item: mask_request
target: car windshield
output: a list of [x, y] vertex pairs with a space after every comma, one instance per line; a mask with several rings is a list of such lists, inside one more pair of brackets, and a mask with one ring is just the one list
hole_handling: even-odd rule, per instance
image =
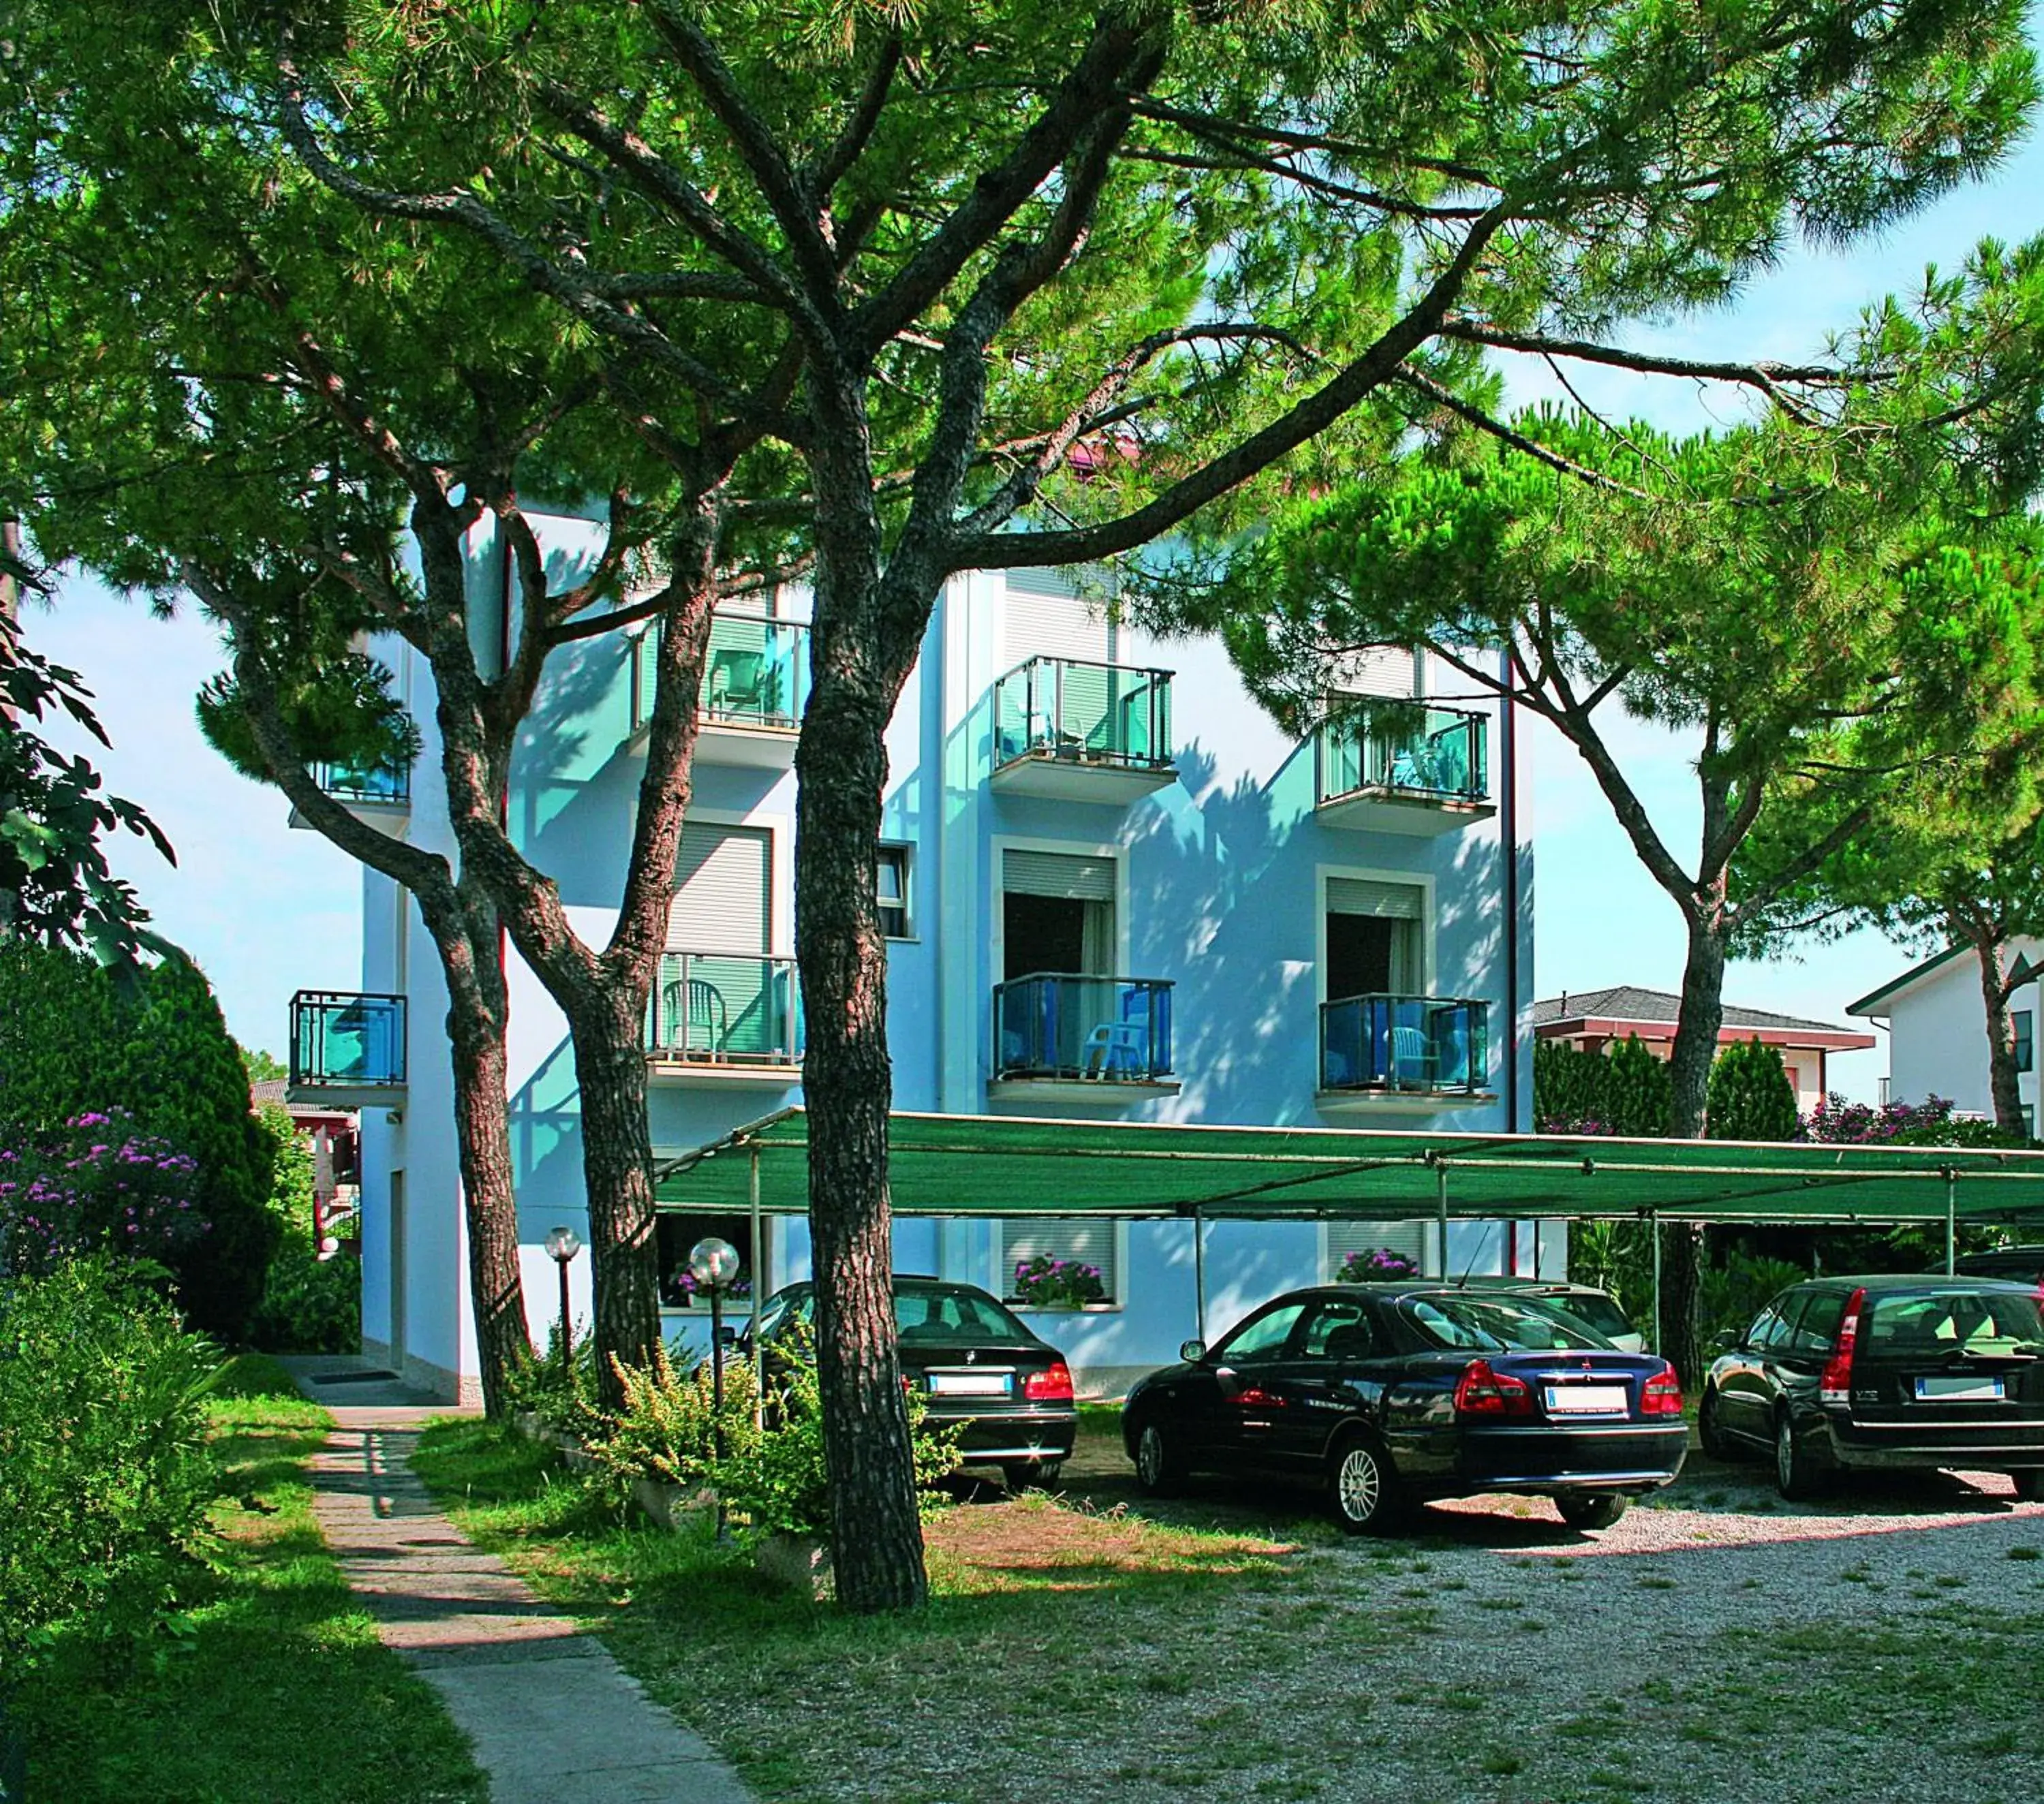
[[920, 1288], [897, 1291], [895, 1298], [896, 1322], [900, 1339], [907, 1344], [983, 1344], [989, 1341], [1028, 1342], [1033, 1337], [1009, 1311], [989, 1296], [962, 1287]]
[[1963, 1354], [1996, 1355], [2044, 1353], [2044, 1304], [2035, 1293], [2025, 1292], [1976, 1292], [1954, 1289], [1928, 1292], [1881, 1295], [1871, 1299], [1862, 1326], [1868, 1352], [1936, 1357]]
[[1608, 1349], [1610, 1342], [1588, 1325], [1568, 1313], [1554, 1299], [1482, 1297], [1462, 1293], [1408, 1298], [1402, 1306], [1406, 1316], [1431, 1344], [1451, 1349], [1487, 1352]]

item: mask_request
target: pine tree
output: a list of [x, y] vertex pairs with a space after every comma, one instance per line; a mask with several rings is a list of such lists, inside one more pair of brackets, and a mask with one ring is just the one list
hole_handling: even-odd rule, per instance
[[1725, 1046], [1713, 1064], [1708, 1084], [1707, 1136], [1714, 1139], [1785, 1142], [1794, 1138], [1800, 1124], [1796, 1096], [1778, 1052], [1754, 1038]]

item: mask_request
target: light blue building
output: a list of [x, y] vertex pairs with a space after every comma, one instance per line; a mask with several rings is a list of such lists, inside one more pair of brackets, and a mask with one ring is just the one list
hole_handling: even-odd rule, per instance
[[[1101, 1119], [1506, 1130], [1531, 1127], [1531, 863], [1524, 762], [1494, 706], [1464, 697], [1444, 666], [1387, 648], [1356, 658], [1343, 687], [1420, 700], [1397, 731], [1329, 730], [1298, 743], [1251, 701], [1217, 643], [1158, 640], [1115, 622], [1058, 572], [972, 572], [947, 584], [891, 726], [883, 846], [874, 880], [889, 936], [889, 1036], [897, 1109]], [[801, 1014], [793, 954], [793, 749], [807, 678], [807, 596], [796, 590], [717, 619], [668, 944], [647, 1029], [652, 1140], [659, 1153], [682, 1154], [801, 1098]], [[302, 1090], [363, 1103], [364, 1332], [367, 1350], [448, 1395], [475, 1391], [439, 965], [409, 900], [382, 877], [365, 874], [363, 997], [305, 1004], [294, 1040]], [[509, 802], [512, 831], [593, 940], [607, 935], [621, 885], [640, 766], [647, 644], [613, 638], [559, 654], [520, 748]], [[1090, 1389], [1110, 1392], [1172, 1357], [1194, 1319], [1191, 1242], [1180, 1222], [958, 1219], [897, 1222], [897, 1269], [955, 1276], [1012, 1295], [1016, 1265], [1044, 1252], [1098, 1267], [1106, 1300], [1041, 1322]], [[1331, 1278], [1350, 1253], [1389, 1245], [1434, 1270], [1562, 1270], [1561, 1224], [1456, 1222], [1444, 1249], [1429, 1223], [1217, 1222], [1206, 1242], [1210, 1322], [1220, 1326], [1278, 1290]], [[540, 1339], [555, 1311], [556, 1273], [540, 1243], [555, 1225], [586, 1231], [572, 1057], [559, 1011], [512, 952], [511, 1122], [529, 1307]], [[449, 842], [439, 786], [354, 776], [351, 804], [422, 846]], [[686, 1249], [706, 1231], [747, 1245], [743, 1221], [671, 1215], [660, 1224], [666, 1295], [674, 1334], [699, 1341], [703, 1311], [679, 1282]], [[509, 625], [500, 557], [482, 526], [474, 545], [478, 644], [499, 645]], [[807, 1223], [768, 1223], [763, 1283], [770, 1289], [809, 1274]], [[405, 647], [383, 647], [427, 742], [420, 770], [436, 766], [429, 674]], [[565, 562], [589, 555], [596, 528], [558, 520], [549, 548]], [[570, 1269], [577, 1311], [588, 1310], [586, 1258]]]

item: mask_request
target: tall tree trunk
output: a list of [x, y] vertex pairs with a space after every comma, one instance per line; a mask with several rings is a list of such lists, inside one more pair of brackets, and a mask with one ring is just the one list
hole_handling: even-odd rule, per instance
[[453, 1071], [455, 1119], [467, 1242], [470, 1290], [486, 1415], [495, 1419], [508, 1413], [510, 1377], [531, 1348], [523, 1294], [517, 1204], [508, 1123], [508, 1066], [504, 987], [497, 962], [494, 912], [471, 899], [469, 931], [438, 947], [448, 979], [450, 1003], [447, 1024]]
[[887, 1165], [892, 1069], [886, 1042], [885, 946], [878, 921], [874, 876], [886, 765], [882, 736], [886, 715], [820, 671], [797, 754], [797, 942], [806, 1023], [804, 1086], [809, 1123], [813, 1269], [817, 1291], [819, 1374], [832, 1510], [833, 1559], [840, 1602], [858, 1611], [914, 1608], [927, 1600], [928, 1587], [892, 1303], [891, 1219]]
[[[1727, 956], [1723, 928], [1715, 911], [1688, 913], [1688, 949], [1670, 1066], [1672, 1096], [1670, 1138], [1698, 1138], [1704, 1130], [1708, 1087], [1723, 1013], [1722, 994]], [[1705, 1252], [1705, 1230], [1694, 1223], [1670, 1222], [1662, 1225], [1662, 1288], [1659, 1345], [1685, 1386], [1697, 1383], [1704, 1363], [1700, 1341], [1700, 1303]]]
[[589, 1212], [594, 1303], [593, 1331], [598, 1356], [598, 1394], [609, 1407], [622, 1405], [623, 1390], [613, 1361], [642, 1367], [650, 1362], [660, 1339], [656, 1246], [644, 1019], [644, 991], [608, 992], [589, 997], [572, 1011], [569, 1021], [580, 1099], [584, 1180]]
[[2027, 1138], [2008, 1002], [2011, 992], [2003, 970], [1999, 940], [1990, 923], [1975, 923], [1968, 933], [1977, 960], [1984, 1004], [1989, 1057], [1990, 1092], [1997, 1127], [2004, 1132]]

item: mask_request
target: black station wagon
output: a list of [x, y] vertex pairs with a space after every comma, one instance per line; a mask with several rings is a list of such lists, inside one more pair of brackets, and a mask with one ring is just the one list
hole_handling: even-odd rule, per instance
[[1630, 1498], [1669, 1484], [1681, 1469], [1687, 1443], [1681, 1392], [1673, 1368], [1659, 1357], [1624, 1352], [1547, 1299], [1412, 1280], [1333, 1286], [1293, 1292], [1266, 1304], [1210, 1349], [1189, 1341], [1182, 1362], [1147, 1377], [1130, 1392], [1124, 1417], [1124, 1443], [1143, 1490], [1166, 1494], [1195, 1471], [1307, 1481], [1323, 1486], [1337, 1521], [1350, 1531], [1377, 1530], [1394, 1524], [1408, 1503], [1488, 1491], [1548, 1495], [1572, 1526], [1601, 1529], [1618, 1520]]
[[1920, 1274], [1826, 1278], [1798, 1284], [1778, 1295], [1712, 1364], [1700, 1403], [1699, 1434], [1704, 1452], [1721, 1458], [1748, 1449], [1773, 1453], [1777, 1489], [1790, 1499], [1812, 1495], [1831, 1475], [1858, 1470], [1954, 1468], [2008, 1472], [2022, 1499], [2044, 1495], [2044, 1307], [2035, 1288], [1991, 1278]]

